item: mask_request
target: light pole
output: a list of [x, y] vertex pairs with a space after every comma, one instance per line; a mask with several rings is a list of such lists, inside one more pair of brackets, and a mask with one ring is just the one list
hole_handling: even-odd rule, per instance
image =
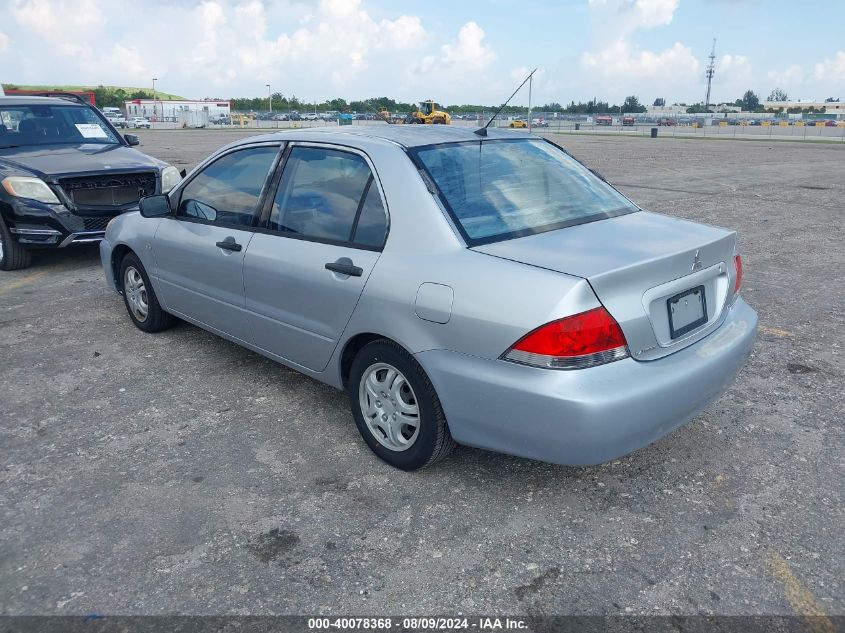
[[157, 80], [157, 78], [152, 78], [153, 100], [153, 119], [155, 119], [156, 115], [156, 94], [155, 83]]
[[268, 94], [269, 110], [272, 115], [272, 96], [270, 83], [265, 86], [268, 88]]

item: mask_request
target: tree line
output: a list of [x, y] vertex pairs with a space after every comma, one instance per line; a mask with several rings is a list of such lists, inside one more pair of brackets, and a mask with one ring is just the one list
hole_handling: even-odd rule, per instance
[[[301, 101], [294, 94], [289, 97], [276, 91], [272, 96], [272, 109], [284, 112], [356, 112], [361, 113], [385, 110], [392, 112], [408, 113], [418, 109], [418, 104], [399, 101], [386, 97], [375, 97], [363, 100], [346, 100], [342, 98], [329, 99], [319, 103]], [[594, 98], [586, 102], [571, 102], [565, 106], [555, 101], [534, 107], [533, 111], [566, 114], [592, 114], [621, 112], [628, 113], [643, 113], [648, 110], [635, 95], [630, 95], [620, 104], [614, 104]], [[92, 90], [98, 107], [122, 107], [127, 100], [153, 99], [152, 91], [140, 90], [128, 91], [121, 88], [98, 86]], [[731, 104], [749, 112], [785, 112], [782, 107], [775, 108], [765, 106], [767, 102], [788, 102], [788, 94], [780, 88], [774, 88], [763, 103], [753, 90], [748, 90]], [[235, 112], [269, 111], [271, 102], [269, 97], [238, 97], [229, 99]], [[452, 104], [444, 106], [440, 106], [452, 114], [470, 114], [495, 111], [500, 106], [477, 104]], [[701, 102], [689, 105], [682, 103], [676, 105], [686, 108], [687, 113], [705, 113], [705, 105]], [[823, 113], [825, 108], [816, 109], [812, 107], [804, 108], [797, 106], [786, 109], [787, 113]], [[528, 110], [526, 106], [509, 105], [502, 110], [506, 114], [527, 114]], [[653, 106], [666, 106], [666, 98], [659, 97], [653, 101]], [[830, 97], [824, 100], [829, 103], [839, 103], [839, 98]], [[715, 112], [718, 106], [711, 104], [708, 111]], [[4, 84], [9, 89], [16, 89], [16, 85]]]

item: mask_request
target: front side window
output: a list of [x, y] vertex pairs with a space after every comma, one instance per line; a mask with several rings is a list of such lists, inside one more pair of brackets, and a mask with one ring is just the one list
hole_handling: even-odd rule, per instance
[[248, 148], [227, 154], [207, 166], [185, 186], [181, 194], [178, 216], [209, 221], [218, 224], [245, 226], [251, 226], [257, 210], [263, 188], [279, 150], [276, 146]]
[[287, 161], [270, 215], [268, 228], [292, 235], [329, 241], [346, 242], [377, 248], [383, 245], [386, 228], [386, 215], [370, 169], [365, 160], [356, 154], [336, 150], [310, 147], [293, 147]]
[[618, 192], [560, 149], [544, 140], [519, 140], [474, 141], [426, 147], [415, 151], [416, 159], [431, 176], [455, 221], [469, 245], [493, 242], [561, 228], [636, 211], [637, 207]]
[[121, 142], [105, 122], [91, 108], [74, 105], [38, 105], [17, 105], [0, 107], [0, 149], [4, 148], [59, 144], [117, 144]]

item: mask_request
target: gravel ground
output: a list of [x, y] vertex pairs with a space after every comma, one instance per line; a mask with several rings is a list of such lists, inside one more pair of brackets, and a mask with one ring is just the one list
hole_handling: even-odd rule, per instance
[[[2, 614], [272, 614], [510, 613], [515, 614], [845, 614], [843, 537], [843, 330], [843, 198], [845, 194], [845, 148], [838, 145], [568, 136], [560, 141], [647, 209], [739, 230], [745, 267], [744, 297], [760, 314], [761, 330], [754, 354], [732, 389], [687, 426], [631, 456], [596, 467], [576, 470], [462, 447], [438, 466], [413, 474], [390, 469], [362, 445], [343, 394], [187, 324], [152, 337], [132, 328], [119, 297], [106, 291], [95, 248], [39, 255], [31, 269], [0, 275], [0, 446], [0, 606]], [[143, 151], [188, 168], [217, 147], [245, 133], [207, 131], [140, 131]]]

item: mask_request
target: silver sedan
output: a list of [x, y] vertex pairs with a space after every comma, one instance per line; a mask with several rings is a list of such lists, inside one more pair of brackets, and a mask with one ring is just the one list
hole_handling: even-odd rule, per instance
[[130, 319], [145, 332], [163, 331], [178, 317], [347, 392], [356, 424], [367, 445], [383, 460], [406, 471], [424, 467], [447, 455], [457, 443], [568, 465], [589, 465], [612, 459], [649, 444], [690, 419], [726, 390], [748, 357], [756, 334], [757, 315], [740, 297], [742, 267], [735, 232], [644, 211], [557, 145], [519, 132], [491, 130], [482, 137], [470, 129], [441, 126], [369, 126], [297, 130], [246, 139], [226, 146], [201, 164], [167, 195], [142, 199], [140, 212], [120, 216], [110, 223], [100, 251], [108, 284], [123, 295]]

